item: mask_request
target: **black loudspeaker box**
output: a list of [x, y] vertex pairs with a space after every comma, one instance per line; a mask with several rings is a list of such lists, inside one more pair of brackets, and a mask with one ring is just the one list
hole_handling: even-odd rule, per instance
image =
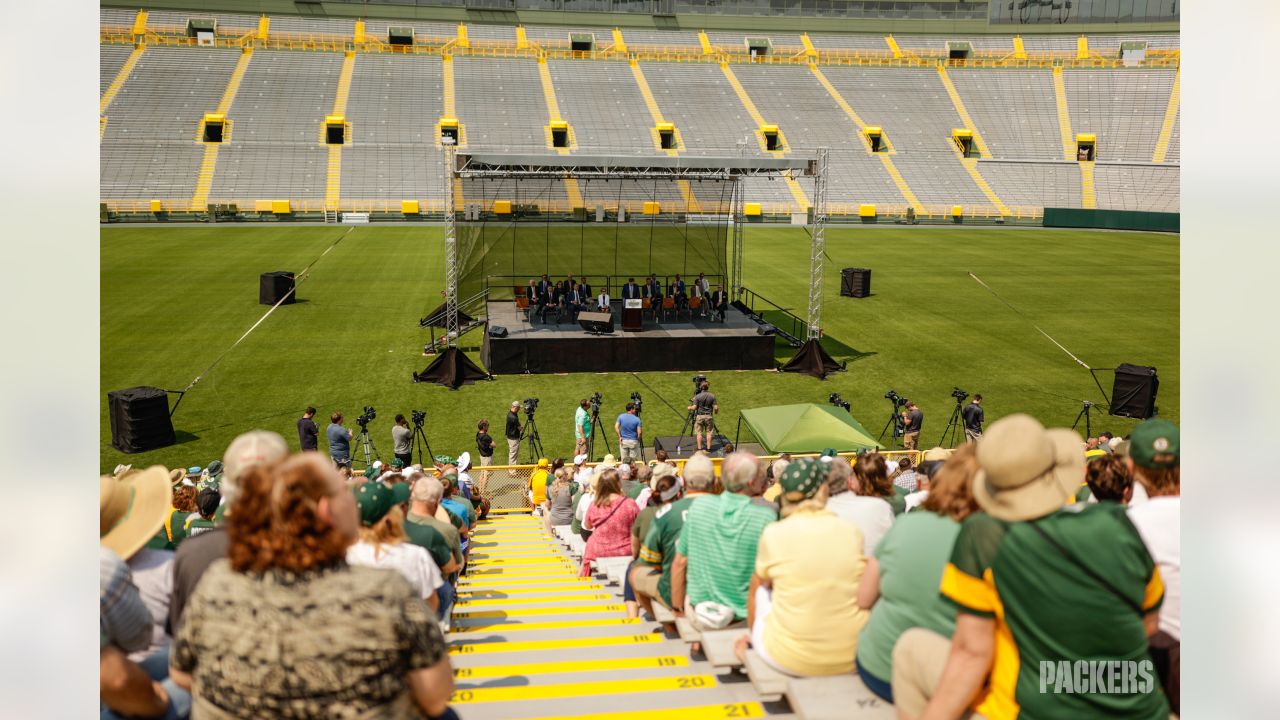
[[293, 304], [296, 299], [296, 293], [292, 292], [294, 288], [294, 273], [287, 271], [264, 272], [260, 277], [260, 284], [259, 303], [265, 305], [276, 305], [284, 297], [282, 304]]
[[177, 441], [170, 417], [167, 393], [160, 388], [141, 386], [108, 392], [109, 416], [113, 447], [125, 453], [136, 453], [172, 445]]
[[841, 276], [841, 289], [840, 293], [842, 296], [862, 298], [871, 295], [871, 268], [843, 268]]
[[500, 338], [506, 338], [508, 335], [508, 330], [503, 326], [494, 325], [489, 327], [488, 331], [489, 337]]
[[580, 312], [577, 319], [580, 326], [585, 330], [589, 332], [607, 334], [612, 333], [614, 329], [613, 317], [611, 313], [599, 312]]
[[1156, 367], [1130, 365], [1126, 363], [1118, 366], [1115, 370], [1110, 415], [1142, 419], [1151, 418], [1155, 411], [1155, 404], [1159, 383]]

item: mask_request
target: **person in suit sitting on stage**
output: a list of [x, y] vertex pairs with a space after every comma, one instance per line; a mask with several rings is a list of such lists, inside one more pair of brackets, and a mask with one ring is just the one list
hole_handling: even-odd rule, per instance
[[592, 288], [587, 277], [584, 276], [577, 287], [580, 296], [586, 300], [593, 297]]
[[560, 295], [558, 287], [548, 283], [545, 288], [541, 293], [539, 304], [539, 315], [543, 323], [546, 324], [546, 316], [549, 311], [556, 315], [557, 324], [559, 320]]
[[714, 319], [717, 315], [722, 323], [725, 319], [725, 315], [727, 310], [727, 294], [721, 285], [717, 285], [715, 290], [710, 294], [708, 303], [713, 314], [711, 319]]
[[641, 296], [641, 289], [635, 282], [634, 277], [631, 277], [623, 287], [622, 294], [622, 299], [639, 299]]
[[576, 322], [579, 312], [585, 308], [585, 299], [579, 292], [578, 288], [570, 285], [568, 290], [565, 294], [565, 309], [571, 320]]
[[596, 309], [600, 312], [611, 312], [611, 299], [606, 290], [602, 289], [596, 300]]
[[645, 291], [646, 296], [650, 299], [651, 305], [656, 306], [660, 306], [663, 295], [660, 284], [657, 280], [655, 276], [651, 274], [646, 282]]
[[683, 308], [687, 306], [688, 298], [686, 285], [679, 274], [676, 274], [668, 286], [668, 295], [672, 297], [675, 301], [677, 308]]
[[538, 285], [538, 293], [546, 293], [550, 290], [552, 285], [549, 279], [547, 274], [543, 274], [540, 281]]

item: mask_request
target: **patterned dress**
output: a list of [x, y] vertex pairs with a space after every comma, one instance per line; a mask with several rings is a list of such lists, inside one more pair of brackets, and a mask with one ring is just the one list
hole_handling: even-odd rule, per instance
[[591, 526], [592, 533], [585, 546], [581, 575], [590, 576], [590, 562], [597, 558], [631, 556], [631, 528], [640, 511], [635, 502], [624, 495], [615, 495], [607, 507], [600, 507], [593, 502], [586, 512], [585, 524]]
[[171, 655], [171, 665], [193, 675], [193, 718], [422, 718], [408, 692], [406, 673], [432, 666], [446, 656], [447, 647], [433, 613], [399, 572], [338, 564], [300, 574], [272, 571], [259, 575], [234, 572], [225, 558], [211, 564], [188, 603]]

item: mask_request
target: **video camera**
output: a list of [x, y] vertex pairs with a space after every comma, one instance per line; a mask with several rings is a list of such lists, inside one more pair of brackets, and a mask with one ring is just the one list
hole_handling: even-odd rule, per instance
[[839, 393], [831, 393], [828, 399], [831, 405], [842, 408], [849, 412], [852, 404], [848, 401], [843, 399]]
[[372, 406], [366, 406], [363, 408], [363, 412], [356, 420], [357, 424], [363, 429], [376, 418], [376, 409]]
[[967, 398], [969, 394], [963, 390], [958, 387], [954, 387], [953, 391], [951, 392], [951, 396], [957, 400], [957, 404], [963, 403]]
[[697, 374], [692, 377], [692, 381], [695, 387], [695, 392], [700, 390], [701, 383], [705, 382], [709, 378], [704, 374]]
[[902, 397], [892, 389], [890, 389], [885, 393], [883, 397], [890, 400], [894, 405], [895, 409], [896, 409], [905, 405], [908, 399]]
[[425, 423], [426, 416], [425, 411], [417, 410], [412, 410], [412, 421], [415, 427], [421, 428]]
[[601, 393], [595, 392], [589, 399], [591, 411], [594, 415], [598, 414], [603, 399]]
[[642, 405], [643, 401], [640, 393], [633, 391], [630, 396], [630, 400], [634, 403], [636, 414], [640, 415], [642, 411]]
[[539, 402], [539, 398], [527, 398], [522, 402], [523, 410], [527, 416], [533, 416], [537, 408]]

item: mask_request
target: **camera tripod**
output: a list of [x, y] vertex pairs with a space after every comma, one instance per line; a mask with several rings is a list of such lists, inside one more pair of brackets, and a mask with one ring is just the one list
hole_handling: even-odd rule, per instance
[[1093, 436], [1091, 428], [1091, 412], [1094, 406], [1093, 402], [1087, 400], [1083, 400], [1081, 409], [1070, 428], [1074, 431], [1083, 418], [1086, 426], [1086, 439]]
[[430, 447], [422, 424], [415, 422], [410, 447], [410, 456], [416, 447], [418, 454], [418, 464], [427, 467], [423, 462], [422, 448], [425, 447], [427, 452], [427, 456], [434, 459], [434, 455]]
[[365, 460], [366, 467], [370, 466], [373, 460], [380, 460], [380, 455], [367, 429], [367, 424], [362, 424], [360, 433], [355, 437], [361, 447]]
[[[957, 397], [955, 406], [942, 436], [939, 442], [939, 446], [944, 447], [955, 447], [958, 439], [966, 437], [964, 433], [964, 426], [961, 400]], [[950, 434], [950, 441], [948, 444], [948, 437]]]
[[599, 417], [599, 410], [598, 406], [593, 406], [591, 413], [591, 421], [592, 433], [588, 439], [587, 450], [588, 458], [594, 458], [594, 445], [597, 435], [603, 440], [607, 453], [612, 453], [603, 423]]
[[902, 406], [895, 402], [889, 418], [881, 432], [878, 439], [883, 440], [885, 433], [889, 431], [892, 426], [893, 429], [889, 449], [892, 449], [896, 443], [896, 439], [902, 435], [902, 428], [900, 415], [900, 411]]
[[529, 457], [529, 464], [535, 464], [542, 456], [543, 449], [533, 413], [526, 413], [526, 422], [522, 430], [521, 441], [528, 441]]

